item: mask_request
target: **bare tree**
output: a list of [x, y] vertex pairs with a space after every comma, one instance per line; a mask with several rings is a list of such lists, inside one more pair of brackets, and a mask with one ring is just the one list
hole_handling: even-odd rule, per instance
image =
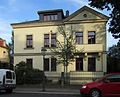
[[[63, 82], [67, 82], [68, 81], [67, 78], [68, 66], [75, 57], [75, 53], [78, 52], [76, 53], [82, 52], [77, 50], [76, 51], [75, 38], [75, 33], [74, 33], [75, 31], [72, 26], [72, 25], [68, 27], [68, 28], [64, 26], [58, 26], [58, 27], [57, 31], [58, 30], [57, 34], [61, 35], [62, 39], [57, 39], [56, 45], [58, 46], [54, 49], [52, 48], [51, 47], [52, 54], [53, 52], [56, 58], [57, 56], [57, 62], [58, 64], [62, 63], [64, 67], [64, 73]], [[62, 40], [64, 41], [61, 41]]]

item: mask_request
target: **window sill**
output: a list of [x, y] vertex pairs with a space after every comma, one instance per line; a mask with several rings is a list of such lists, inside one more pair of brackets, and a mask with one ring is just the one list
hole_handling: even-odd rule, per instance
[[95, 43], [88, 43], [89, 45], [92, 44], [90, 45], [95, 44], [97, 43]]
[[34, 47], [29, 48], [31, 47], [27, 48], [27, 47], [23, 49], [28, 50], [34, 49]]
[[85, 43], [87, 44], [75, 44], [78, 45], [93, 45], [98, 44], [100, 43], [95, 43], [91, 44]]
[[83, 44], [75, 44], [78, 45], [85, 45]]
[[56, 47], [43, 47], [48, 49], [51, 48], [58, 48]]

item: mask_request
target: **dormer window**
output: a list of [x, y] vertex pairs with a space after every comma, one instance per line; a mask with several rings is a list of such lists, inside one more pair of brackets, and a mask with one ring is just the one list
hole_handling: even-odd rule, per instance
[[64, 14], [62, 9], [57, 9], [55, 10], [50, 10], [38, 11], [38, 13], [40, 21], [43, 21], [41, 22], [46, 21], [53, 21], [53, 22], [57, 20], [63, 20], [64, 18]]
[[44, 19], [43, 17], [44, 21], [45, 21], [58, 20], [58, 15], [56, 14], [44, 14]]

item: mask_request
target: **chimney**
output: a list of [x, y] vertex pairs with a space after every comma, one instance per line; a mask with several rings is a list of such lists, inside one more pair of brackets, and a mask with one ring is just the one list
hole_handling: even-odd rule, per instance
[[66, 13], [66, 17], [70, 16], [69, 15], [69, 11], [67, 9]]

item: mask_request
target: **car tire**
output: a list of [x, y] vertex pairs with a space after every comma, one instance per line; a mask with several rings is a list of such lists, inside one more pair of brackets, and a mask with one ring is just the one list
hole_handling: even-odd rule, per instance
[[81, 97], [86, 97], [86, 95], [82, 93], [81, 92]]
[[101, 93], [100, 90], [96, 89], [92, 89], [90, 92], [90, 97], [101, 97]]
[[12, 93], [13, 91], [13, 89], [6, 89], [6, 93]]

